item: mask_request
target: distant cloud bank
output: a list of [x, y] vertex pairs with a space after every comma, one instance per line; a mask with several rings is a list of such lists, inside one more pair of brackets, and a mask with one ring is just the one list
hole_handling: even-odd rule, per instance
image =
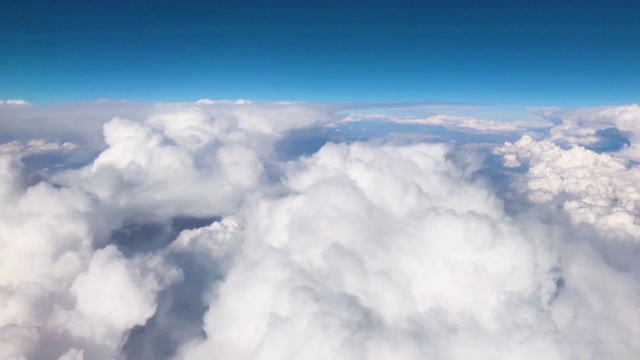
[[77, 145], [69, 142], [61, 143], [49, 143], [42, 139], [33, 139], [24, 144], [18, 141], [14, 141], [0, 145], [0, 154], [4, 154], [19, 153], [25, 155], [30, 155], [62, 151], [71, 151], [77, 149]]
[[4, 104], [9, 105], [17, 105], [21, 106], [30, 105], [30, 104], [27, 100], [11, 99], [5, 100], [7, 101], [0, 100], [0, 105]]

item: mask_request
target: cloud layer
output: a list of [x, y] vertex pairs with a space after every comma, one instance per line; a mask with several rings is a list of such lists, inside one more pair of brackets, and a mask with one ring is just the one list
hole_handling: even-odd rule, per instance
[[[482, 149], [430, 143], [408, 136], [325, 144], [316, 152], [284, 159], [277, 145], [298, 135], [298, 131], [325, 131], [340, 120], [331, 107], [309, 104], [203, 100], [193, 104], [95, 104], [93, 127], [102, 127], [102, 141], [62, 120], [50, 124], [64, 124], [55, 139], [8, 141], [0, 158], [0, 306], [0, 357], [8, 359], [204, 359], [223, 357], [238, 359], [360, 359], [383, 358], [405, 359], [532, 358], [567, 359], [632, 358], [640, 352], [640, 324], [634, 317], [640, 307], [638, 205], [638, 171], [633, 159], [634, 130], [627, 119], [638, 105], [616, 110], [605, 109], [606, 125], [630, 133], [631, 146], [607, 155], [575, 145], [572, 112], [562, 121], [560, 109], [544, 115], [550, 128], [548, 139], [535, 125], [505, 124], [443, 116], [429, 118], [444, 126], [526, 133], [520, 140], [496, 147], [493, 153], [501, 157], [506, 168], [490, 167], [488, 177], [479, 175], [493, 155]], [[23, 163], [36, 149], [71, 151], [92, 147], [100, 151], [84, 166], [43, 173], [36, 182]], [[23, 121], [43, 122], [35, 114], [45, 110], [26, 106]], [[10, 133], [40, 138], [24, 132], [26, 125], [9, 127]], [[55, 111], [80, 116], [87, 112], [67, 108]], [[108, 117], [114, 111], [125, 115]]]
[[577, 145], [566, 150], [548, 140], [534, 141], [530, 136], [525, 136], [514, 144], [508, 143], [503, 147], [496, 149], [496, 153], [504, 155], [504, 164], [509, 167], [520, 167], [524, 161], [528, 164], [529, 168], [518, 189], [534, 202], [558, 204], [577, 222], [585, 222], [595, 225], [601, 232], [620, 232], [620, 236], [626, 235], [631, 239], [640, 239], [640, 226], [636, 220], [640, 214], [640, 191], [637, 186], [640, 181], [640, 168], [630, 165], [628, 161], [606, 154], [598, 154]]

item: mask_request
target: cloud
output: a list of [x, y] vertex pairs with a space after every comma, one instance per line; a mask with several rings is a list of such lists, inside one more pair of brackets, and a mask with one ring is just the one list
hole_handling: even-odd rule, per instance
[[[167, 265], [160, 255], [132, 253], [113, 237], [114, 232], [136, 222], [171, 222], [174, 217], [197, 216], [209, 217], [236, 211], [244, 198], [259, 190], [265, 180], [263, 161], [270, 159], [280, 132], [325, 121], [327, 115], [300, 105], [264, 104], [250, 110], [236, 111], [235, 106], [252, 106], [231, 104], [207, 111], [188, 105], [161, 104], [144, 120], [128, 120], [117, 118], [104, 123], [104, 142], [107, 146], [87, 167], [63, 170], [34, 185], [28, 185], [25, 170], [17, 156], [2, 154], [2, 216], [0, 222], [0, 303], [7, 305], [0, 323], [3, 357], [83, 356], [87, 358], [120, 358], [124, 338], [134, 328], [143, 326], [157, 312], [157, 295], [180, 278], [181, 269]], [[24, 145], [16, 140], [4, 146], [8, 153], [34, 153], [71, 148], [71, 145], [35, 140]], [[129, 246], [146, 246], [149, 234], [139, 233], [129, 240]]]
[[149, 116], [145, 122], [138, 122], [117, 118], [104, 125], [105, 142], [107, 147], [90, 166], [58, 175], [55, 180], [61, 184], [79, 186], [114, 207], [124, 206], [133, 213], [139, 213], [149, 217], [160, 216], [165, 218], [178, 215], [195, 216], [210, 216], [226, 213], [238, 207], [245, 194], [258, 190], [266, 176], [264, 166], [273, 156], [273, 144], [283, 133], [296, 128], [327, 122], [330, 118], [316, 110], [299, 105], [266, 104], [257, 106], [245, 105], [233, 105], [228, 111], [226, 106], [209, 111], [199, 108], [182, 108]]
[[517, 167], [526, 162], [529, 167], [525, 177], [520, 180], [519, 189], [531, 200], [538, 203], [554, 203], [561, 207], [577, 222], [591, 223], [604, 233], [622, 233], [631, 239], [637, 239], [640, 235], [640, 225], [635, 222], [640, 214], [638, 203], [640, 192], [636, 185], [640, 180], [640, 168], [633, 166], [627, 161], [608, 154], [598, 154], [577, 145], [565, 150], [548, 140], [534, 141], [530, 136], [524, 136], [514, 144], [508, 143], [494, 151], [504, 157], [506, 167]]
[[105, 123], [118, 116], [123, 116], [132, 121], [143, 121], [147, 115], [153, 112], [154, 105], [119, 102], [108, 102], [100, 101], [96, 103], [85, 103], [61, 105], [4, 106], [0, 107], [0, 127], [4, 136], [0, 137], [2, 142], [18, 141], [24, 144], [33, 139], [41, 139], [47, 143], [72, 143], [79, 146], [74, 153], [84, 152], [85, 163], [91, 161], [95, 154], [105, 148], [102, 128]]
[[42, 139], [33, 139], [24, 144], [18, 141], [14, 141], [0, 145], [0, 154], [7, 154], [18, 153], [26, 156], [54, 152], [66, 152], [74, 150], [78, 148], [77, 145], [69, 142], [59, 143], [49, 143]]
[[53, 323], [68, 330], [73, 336], [88, 337], [97, 342], [115, 348], [120, 344], [122, 335], [128, 330], [137, 325], [143, 325], [156, 311], [156, 298], [158, 291], [180, 278], [179, 269], [162, 268], [161, 259], [150, 256], [127, 260], [115, 246], [110, 245], [94, 253], [87, 270], [77, 276], [70, 288], [70, 293], [75, 299], [75, 311], [60, 310], [53, 315]]
[[640, 160], [640, 105], [635, 104], [620, 106], [608, 106], [570, 110], [551, 108], [530, 109], [535, 113], [544, 118], [551, 119], [559, 119], [562, 123], [552, 129], [551, 140], [558, 142], [586, 146], [596, 144], [601, 138], [602, 130], [614, 128], [627, 135], [630, 142], [618, 151], [618, 156], [637, 161]]
[[[441, 354], [453, 355], [467, 340], [489, 343], [483, 350], [494, 355], [498, 353], [494, 336], [500, 336], [503, 347], [515, 350], [518, 339], [506, 340], [492, 328], [495, 321], [506, 321], [516, 328], [520, 320], [514, 319], [511, 306], [523, 306], [538, 316], [555, 290], [554, 275], [550, 267], [540, 266], [535, 258], [535, 245], [506, 220], [498, 199], [480, 185], [471, 183], [462, 170], [446, 160], [448, 148], [436, 145], [386, 146], [354, 145], [327, 145], [311, 158], [302, 159], [289, 170], [285, 181], [291, 195], [262, 201], [246, 211], [248, 215], [243, 250], [237, 255], [226, 279], [210, 297], [210, 309], [204, 319], [208, 340], [187, 345], [181, 352], [182, 359], [206, 358], [210, 353], [224, 353], [236, 358], [366, 358], [384, 355], [396, 358], [416, 358], [434, 354], [431, 349], [441, 348]], [[501, 294], [510, 294], [523, 302], [512, 305]], [[490, 305], [494, 310], [486, 314], [474, 313], [473, 308], [481, 309]], [[455, 328], [471, 327], [474, 331], [457, 335]], [[470, 356], [468, 348], [455, 356]]]
[[530, 129], [545, 129], [552, 126], [551, 122], [531, 121], [517, 121], [495, 120], [479, 118], [467, 116], [440, 114], [422, 118], [410, 116], [370, 115], [359, 114], [355, 115], [350, 115], [341, 120], [344, 122], [355, 122], [367, 120], [379, 120], [390, 121], [398, 124], [419, 125], [442, 126], [449, 128], [487, 132], [489, 131], [496, 132], [507, 132], [522, 131]]
[[217, 100], [205, 99], [201, 99], [197, 101], [196, 100], [195, 104], [200, 105], [214, 105], [223, 103], [226, 104], [233, 104], [240, 105], [251, 104], [252, 102], [248, 100], [240, 99], [234, 101], [226, 100]]
[[[326, 104], [214, 101], [191, 103], [138, 104], [115, 102], [61, 106], [1, 107], [0, 124], [8, 139], [0, 158], [0, 346], [1, 358], [121, 359], [278, 358], [437, 358], [464, 359], [481, 356], [492, 359], [531, 358], [631, 358], [639, 352], [640, 326], [632, 316], [640, 305], [637, 229], [637, 169], [634, 163], [616, 154], [602, 154], [580, 147], [567, 147], [535, 129], [563, 126], [556, 121], [512, 124], [445, 115], [399, 120], [418, 126], [446, 126], [482, 132], [504, 131], [525, 136], [494, 150], [513, 169], [491, 166], [485, 148], [382, 136], [364, 141], [335, 136], [341, 143], [324, 142], [306, 155], [283, 158], [277, 147], [283, 142], [293, 143], [300, 134], [326, 134], [343, 116]], [[33, 177], [20, 154], [64, 150], [65, 143], [96, 150], [86, 163]], [[616, 311], [610, 311], [614, 294]]]
[[10, 99], [5, 102], [8, 105], [14, 105], [23, 106], [30, 105], [30, 103], [29, 102], [25, 100], [14, 99]]
[[[578, 250], [565, 239], [541, 234], [542, 223], [535, 223], [536, 231], [504, 214], [500, 200], [481, 183], [474, 183], [464, 170], [447, 160], [450, 149], [439, 145], [383, 146], [357, 143], [352, 145], [326, 145], [315, 155], [292, 164], [284, 182], [289, 190], [287, 196], [264, 199], [244, 212], [247, 224], [233, 236], [245, 239], [223, 283], [209, 293], [209, 310], [205, 317], [206, 340], [194, 341], [181, 349], [179, 359], [201, 359], [220, 352], [235, 358], [373, 358], [378, 356], [410, 359], [430, 356], [465, 359], [481, 353], [488, 358], [538, 358], [534, 349], [542, 349], [548, 357], [560, 359], [598, 354], [632, 355], [638, 348], [632, 341], [592, 344], [601, 338], [597, 329], [586, 325], [605, 321], [608, 329], [631, 340], [640, 331], [640, 327], [624, 315], [611, 317], [602, 305], [607, 297], [584, 274], [597, 274], [602, 281], [611, 276], [610, 291], [626, 293], [622, 307], [631, 313], [638, 302], [638, 286], [594, 256], [592, 248]], [[581, 339], [574, 336], [577, 327], [570, 319], [576, 315], [583, 330]]]
[[[635, 241], [640, 234], [640, 228], [637, 222], [640, 211], [637, 204], [640, 196], [636, 185], [640, 179], [640, 169], [637, 164], [638, 156], [638, 142], [640, 138], [640, 105], [634, 104], [622, 106], [610, 106], [569, 110], [554, 108], [531, 109], [542, 117], [555, 120], [557, 124], [552, 128], [548, 139], [535, 140], [529, 136], [524, 136], [516, 143], [507, 143], [494, 151], [502, 156], [506, 167], [519, 167], [524, 164], [529, 165], [526, 174], [516, 179], [517, 191], [536, 203], [550, 203], [563, 209], [574, 222], [591, 224], [606, 238], [615, 238]], [[587, 148], [601, 149], [599, 154]]]

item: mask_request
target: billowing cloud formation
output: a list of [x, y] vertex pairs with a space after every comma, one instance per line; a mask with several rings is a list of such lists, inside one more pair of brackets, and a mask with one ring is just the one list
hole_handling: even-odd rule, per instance
[[282, 106], [273, 105], [247, 109], [243, 106], [235, 107], [230, 111], [218, 109], [208, 112], [199, 108], [191, 108], [174, 112], [152, 115], [143, 123], [117, 118], [104, 125], [104, 134], [107, 147], [90, 166], [55, 177], [59, 183], [79, 186], [111, 206], [117, 211], [120, 206], [133, 212], [128, 216], [142, 214], [149, 219], [156, 215], [166, 218], [173, 216], [208, 216], [227, 213], [235, 209], [246, 194], [255, 191], [266, 175], [264, 166], [273, 155], [273, 146], [280, 134], [298, 127], [324, 123], [330, 119], [325, 115], [298, 105]]
[[[465, 359], [481, 353], [490, 358], [538, 358], [541, 350], [550, 358], [561, 359], [602, 354], [631, 355], [639, 349], [632, 338], [640, 333], [640, 325], [623, 315], [611, 317], [600, 304], [607, 302], [607, 294], [594, 287], [584, 273], [595, 273], [616, 278], [610, 290], [630, 294], [622, 301], [629, 314], [638, 306], [639, 288], [595, 259], [589, 251], [566, 246], [563, 239], [525, 231], [526, 225], [514, 223], [502, 210], [501, 203], [484, 185], [470, 181], [468, 173], [446, 160], [448, 150], [441, 146], [377, 146], [359, 144], [325, 146], [319, 153], [292, 166], [287, 175], [288, 196], [260, 201], [254, 208], [247, 209], [247, 226], [238, 233], [246, 240], [224, 282], [210, 294], [210, 308], [204, 319], [208, 339], [187, 345], [181, 352], [182, 359], [203, 359], [220, 352], [235, 358], [442, 358]], [[593, 321], [606, 321], [617, 335], [628, 341], [594, 345], [593, 340], [601, 338], [598, 329], [584, 330], [576, 339], [575, 330]], [[582, 298], [596, 303], [580, 304]]]
[[[214, 114], [195, 108], [151, 115], [144, 123], [116, 118], [103, 126], [107, 147], [89, 166], [59, 173], [49, 180], [27, 187], [20, 159], [10, 154], [0, 157], [2, 170], [0, 237], [0, 302], [5, 305], [0, 327], [3, 339], [0, 354], [2, 358], [76, 356], [81, 353], [88, 358], [117, 357], [129, 331], [135, 326], [141, 326], [155, 313], [157, 293], [181, 277], [181, 270], [165, 263], [160, 255], [147, 253], [124, 256], [121, 249], [113, 244], [112, 232], [127, 223], [169, 221], [176, 216], [214, 216], [237, 210], [242, 198], [256, 191], [265, 174], [261, 157], [268, 157], [278, 133], [299, 126], [327, 121], [327, 115], [296, 105], [268, 112], [269, 104], [254, 111], [243, 110], [236, 114], [233, 109], [217, 108]], [[141, 243], [152, 240], [147, 238], [129, 239]]]
[[[554, 347], [544, 335], [549, 325], [542, 325], [517, 335], [509, 335], [507, 328], [517, 328], [531, 321], [552, 322], [546, 309], [556, 291], [555, 258], [536, 259], [536, 239], [530, 239], [509, 223], [496, 198], [481, 185], [470, 183], [463, 170], [445, 160], [447, 149], [441, 146], [418, 145], [397, 147], [356, 145], [327, 145], [311, 158], [303, 159], [289, 170], [285, 182], [291, 194], [284, 197], [263, 200], [250, 209], [244, 235], [245, 243], [226, 279], [210, 296], [210, 309], [205, 318], [206, 341], [188, 345], [181, 353], [184, 359], [203, 359], [214, 353], [226, 354], [233, 358], [420, 358], [430, 355], [464, 358], [472, 354], [468, 343], [494, 355], [504, 351], [521, 358], [531, 350], [518, 344], [529, 337], [531, 346]], [[524, 319], [517, 314], [522, 310], [534, 319]]]
[[117, 347], [124, 332], [131, 326], [144, 321], [153, 314], [155, 293], [166, 283], [175, 280], [179, 271], [164, 267], [161, 260], [149, 254], [139, 258], [125, 259], [117, 249], [112, 246], [97, 250], [93, 242], [98, 231], [96, 223], [102, 220], [96, 212], [96, 204], [86, 192], [66, 187], [58, 188], [44, 182], [25, 188], [20, 177], [20, 165], [13, 157], [3, 156], [1, 162], [3, 177], [1, 193], [2, 199], [2, 220], [0, 224], [0, 301], [4, 308], [0, 324], [0, 332], [3, 338], [0, 354], [4, 358], [49, 358], [54, 354], [69, 350], [68, 345], [79, 346], [90, 358], [109, 358], [117, 355]]
[[540, 203], [557, 203], [571, 215], [574, 220], [594, 224], [603, 232], [623, 232], [633, 239], [640, 239], [640, 225], [636, 220], [640, 214], [640, 190], [637, 185], [640, 181], [640, 168], [632, 166], [625, 160], [606, 154], [599, 154], [578, 146], [565, 150], [548, 140], [534, 141], [530, 136], [525, 136], [514, 144], [509, 143], [495, 151], [504, 156], [506, 166], [513, 167], [521, 166], [521, 162], [529, 163], [529, 169], [519, 190], [525, 193], [530, 200]]
[[[103, 127], [104, 147], [86, 166], [44, 174], [41, 182], [33, 181], [16, 153], [0, 155], [0, 351], [0, 358], [107, 359], [205, 359], [221, 357], [240, 359], [428, 358], [465, 359], [478, 356], [492, 359], [533, 358], [567, 359], [632, 358], [640, 351], [640, 325], [633, 316], [640, 305], [640, 267], [633, 261], [638, 253], [636, 170], [627, 160], [577, 147], [565, 150], [552, 141], [527, 137], [494, 150], [511, 166], [530, 165], [526, 171], [510, 174], [511, 194], [502, 198], [495, 191], [498, 185], [476, 173], [485, 154], [472, 156], [451, 145], [422, 143], [413, 137], [327, 144], [307, 156], [279, 154], [278, 144], [306, 129], [310, 131], [340, 119], [329, 108], [310, 104], [201, 101], [197, 104], [116, 105], [130, 116], [94, 120]], [[37, 106], [24, 111], [38, 113]]]

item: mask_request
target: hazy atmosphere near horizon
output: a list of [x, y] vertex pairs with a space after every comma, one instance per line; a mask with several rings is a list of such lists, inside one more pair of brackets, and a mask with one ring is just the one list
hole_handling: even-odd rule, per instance
[[387, 1], [325, 0], [207, 1], [27, 0], [0, 4], [0, 360], [317, 359], [640, 359], [640, 1], [469, 1]]

